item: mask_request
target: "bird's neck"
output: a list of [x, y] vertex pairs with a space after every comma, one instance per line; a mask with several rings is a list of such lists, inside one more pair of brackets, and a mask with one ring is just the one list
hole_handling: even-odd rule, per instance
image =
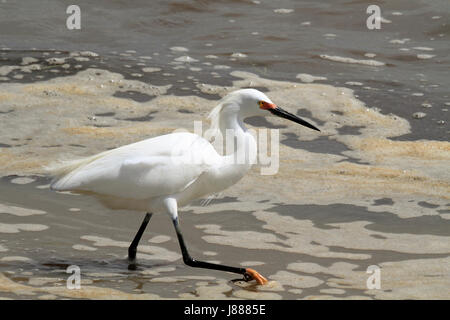
[[242, 165], [248, 167], [255, 163], [257, 152], [257, 144], [255, 138], [246, 128], [238, 112], [233, 112], [233, 110], [223, 110], [219, 117], [219, 130], [223, 139], [224, 153], [226, 162], [230, 164]]

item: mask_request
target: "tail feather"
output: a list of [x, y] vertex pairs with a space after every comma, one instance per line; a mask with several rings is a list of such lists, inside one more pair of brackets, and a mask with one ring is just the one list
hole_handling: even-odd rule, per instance
[[77, 170], [94, 161], [104, 156], [104, 152], [96, 155], [89, 157], [73, 160], [65, 161], [59, 161], [55, 162], [48, 166], [44, 168], [47, 174], [53, 178], [50, 184], [50, 188], [53, 190], [61, 191], [65, 190], [64, 186], [69, 179], [77, 172]]

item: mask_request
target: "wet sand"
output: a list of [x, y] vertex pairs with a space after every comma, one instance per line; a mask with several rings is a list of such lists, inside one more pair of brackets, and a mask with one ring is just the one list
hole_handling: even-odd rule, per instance
[[[287, 141], [280, 145], [280, 171], [274, 176], [262, 176], [257, 165], [238, 185], [209, 200], [200, 200], [181, 211], [181, 221], [192, 255], [200, 259], [254, 267], [271, 280], [270, 285], [262, 287], [240, 281], [232, 282], [234, 275], [192, 269], [183, 265], [169, 217], [154, 216], [139, 248], [139, 270], [127, 271], [126, 250], [144, 214], [106, 210], [89, 197], [51, 192], [42, 166], [57, 160], [89, 155], [109, 148], [184, 127], [188, 129], [191, 122], [208, 113], [215, 101], [199, 97], [166, 95], [164, 88], [125, 79], [119, 74], [91, 67], [72, 76], [54, 78], [34, 84], [6, 84], [2, 85], [2, 110], [10, 108], [12, 101], [23, 101], [3, 115], [9, 128], [3, 127], [2, 135], [15, 143], [1, 152], [4, 176], [1, 181], [1, 259], [2, 279], [0, 291], [4, 298], [56, 299], [61, 298], [130, 298], [134, 299], [185, 298], [312, 299], [341, 298], [362, 299], [447, 298], [449, 233], [449, 143], [436, 141], [393, 141], [387, 138], [409, 132], [409, 121], [370, 109], [354, 97], [351, 90], [327, 85], [305, 84], [265, 79], [246, 72], [231, 72], [237, 79], [228, 87], [200, 86], [206, 94], [221, 94], [249, 84], [265, 89], [273, 101], [283, 101], [291, 109], [299, 96], [304, 98], [311, 117], [323, 129], [320, 136], [274, 118], [263, 120], [286, 133]], [[65, 289], [68, 265], [79, 265], [82, 273], [82, 291]], [[382, 269], [382, 289], [367, 290], [367, 268], [375, 264]], [[157, 95], [152, 100], [140, 102], [128, 97], [117, 97], [117, 86]], [[327, 145], [341, 144], [334, 152], [327, 152]], [[40, 109], [39, 119], [30, 109]], [[261, 124], [261, 119], [252, 119], [255, 125]], [[358, 128], [357, 132], [348, 132], [349, 127]], [[135, 120], [141, 114], [145, 121]]]
[[[63, 298], [122, 299], [149, 299], [180, 298], [199, 299], [234, 298], [265, 299], [303, 299], [349, 298], [353, 299], [390, 298], [445, 298], [448, 285], [448, 243], [442, 241], [448, 237], [448, 225], [443, 224], [441, 218], [432, 216], [403, 219], [388, 211], [394, 204], [386, 198], [374, 205], [387, 208], [380, 212], [369, 211], [367, 207], [343, 204], [325, 205], [290, 205], [271, 201], [255, 204], [232, 197], [214, 198], [206, 208], [197, 203], [182, 211], [181, 220], [192, 255], [200, 259], [225, 262], [255, 267], [270, 278], [269, 286], [259, 286], [244, 282], [234, 275], [193, 269], [182, 264], [177, 242], [168, 217], [157, 215], [153, 217], [141, 243], [138, 255], [139, 266], [137, 271], [127, 271], [126, 250], [143, 216], [119, 210], [114, 212], [106, 210], [93, 200], [83, 196], [53, 193], [47, 188], [48, 180], [37, 177], [27, 184], [17, 184], [17, 177], [13, 176], [1, 180], [2, 223], [1, 260], [2, 277], [0, 287], [2, 298], [53, 299]], [[369, 265], [379, 265], [382, 271], [382, 290], [368, 290], [366, 286], [366, 270]], [[66, 290], [66, 267], [77, 264], [81, 269], [81, 290]]]
[[[108, 41], [91, 32], [81, 43], [54, 43], [48, 40], [43, 49], [24, 49], [9, 37], [0, 44], [0, 129], [0, 299], [435, 299], [449, 299], [450, 276], [450, 144], [448, 140], [448, 78], [443, 71], [449, 62], [444, 52], [447, 33], [443, 17], [438, 18], [439, 4], [410, 13], [408, 3], [386, 8], [386, 17], [393, 20], [361, 50], [353, 49], [346, 40], [367, 38], [364, 30], [351, 30], [339, 20], [352, 8], [344, 6], [332, 20], [325, 7], [305, 10], [318, 18], [291, 33], [279, 22], [278, 38], [260, 30], [232, 42], [240, 21], [252, 15], [227, 16], [222, 9], [194, 4], [194, 11], [174, 3], [168, 12], [160, 12], [169, 23], [184, 13], [198, 35], [190, 44], [172, 35], [171, 43], [161, 47], [139, 44], [130, 37], [113, 52]], [[320, 134], [273, 117], [247, 119], [251, 127], [280, 129], [280, 161], [277, 175], [264, 176], [258, 164], [235, 187], [206, 199], [201, 199], [180, 210], [181, 223], [191, 255], [195, 258], [255, 268], [271, 281], [266, 287], [244, 282], [233, 274], [189, 268], [183, 264], [172, 224], [167, 216], [154, 214], [138, 250], [138, 271], [127, 270], [126, 251], [145, 214], [108, 210], [87, 196], [51, 192], [44, 167], [57, 161], [78, 158], [179, 129], [194, 130], [194, 121], [201, 121], [205, 130], [210, 125], [207, 116], [221, 96], [243, 86], [261, 89], [276, 103], [321, 127]], [[202, 35], [193, 16], [203, 10], [222, 17], [215, 27], [223, 31], [222, 37]], [[67, 267], [74, 264], [81, 268], [81, 290], [66, 289]], [[293, 12], [271, 8], [268, 12], [281, 21], [307, 21], [297, 6]], [[381, 271], [381, 289], [367, 289], [368, 267], [375, 264]], [[408, 30], [412, 19], [424, 30], [415, 37]], [[273, 55], [257, 49], [262, 36]], [[148, 25], [129, 25], [132, 31], [146, 30]], [[301, 49], [294, 39], [310, 39]], [[335, 25], [317, 27], [322, 18]], [[265, 3], [253, 11], [267, 10]], [[250, 42], [255, 50], [243, 50]], [[418, 53], [435, 55], [425, 59]]]

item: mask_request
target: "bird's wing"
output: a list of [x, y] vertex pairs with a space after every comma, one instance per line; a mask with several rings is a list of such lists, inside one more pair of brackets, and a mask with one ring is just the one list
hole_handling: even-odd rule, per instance
[[196, 135], [188, 133], [180, 134], [176, 133], [150, 139], [115, 149], [87, 159], [78, 166], [72, 167], [61, 176], [57, 177], [52, 183], [51, 187], [55, 190], [66, 190], [81, 191], [133, 199], [144, 199], [164, 195], [171, 195], [182, 191], [192, 183], [203, 173], [220, 161], [220, 157], [211, 145], [204, 139]]

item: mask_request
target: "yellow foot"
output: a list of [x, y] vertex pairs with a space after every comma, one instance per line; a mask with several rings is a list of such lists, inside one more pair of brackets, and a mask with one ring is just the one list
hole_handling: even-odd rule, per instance
[[254, 279], [259, 285], [263, 285], [268, 283], [268, 280], [256, 271], [250, 268], [247, 268], [244, 277], [246, 281], [249, 281]]

